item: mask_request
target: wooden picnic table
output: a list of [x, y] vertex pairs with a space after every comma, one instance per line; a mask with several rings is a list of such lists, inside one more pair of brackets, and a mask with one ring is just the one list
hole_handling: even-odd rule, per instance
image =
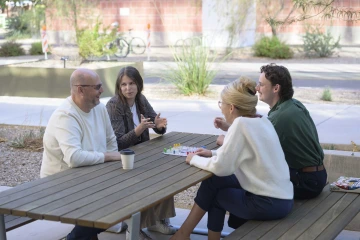
[[121, 162], [110, 162], [97, 165], [71, 169], [40, 179], [20, 185], [0, 193], [0, 240], [6, 239], [4, 220], [4, 214], [19, 216], [24, 216], [34, 219], [42, 219], [77, 225], [106, 229], [130, 217], [133, 224], [131, 238], [136, 240], [140, 223], [139, 212], [147, 209], [211, 176], [209, 172], [187, 165], [184, 157], [163, 154], [163, 149], [178, 143], [189, 146], [204, 146], [208, 149], [216, 149], [216, 136], [212, 135], [172, 132], [132, 147], [135, 152], [135, 159], [134, 170], [123, 170]]

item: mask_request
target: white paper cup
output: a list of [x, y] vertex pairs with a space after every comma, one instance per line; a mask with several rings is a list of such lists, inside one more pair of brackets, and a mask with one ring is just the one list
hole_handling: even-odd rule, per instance
[[123, 165], [123, 169], [133, 169], [134, 164], [134, 160], [135, 152], [133, 150], [129, 149], [124, 149], [120, 151], [122, 164]]

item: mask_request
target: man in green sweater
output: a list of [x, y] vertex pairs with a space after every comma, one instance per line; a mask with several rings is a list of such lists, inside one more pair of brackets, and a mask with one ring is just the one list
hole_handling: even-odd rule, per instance
[[294, 92], [292, 84], [292, 78], [287, 68], [274, 64], [270, 64], [261, 67], [261, 73], [258, 84], [256, 89], [259, 94], [259, 99], [269, 105], [270, 109], [268, 117], [274, 126], [277, 133], [288, 164], [290, 169], [290, 177], [294, 187], [294, 199], [306, 199], [313, 198], [319, 195], [326, 184], [327, 178], [327, 174], [323, 164], [324, 153], [320, 145], [316, 127], [308, 111], [304, 105], [293, 97]]

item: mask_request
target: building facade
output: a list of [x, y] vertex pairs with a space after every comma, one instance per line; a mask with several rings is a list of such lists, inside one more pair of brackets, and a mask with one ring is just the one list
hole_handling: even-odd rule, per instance
[[[267, 2], [274, 3], [267, 5], [266, 0], [252, 1], [248, 0], [248, 4], [244, 12], [244, 6], [237, 5], [238, 2], [247, 2], [238, 0], [97, 0], [96, 5], [82, 12], [78, 12], [77, 19], [79, 27], [85, 27], [94, 23], [97, 17], [102, 20], [103, 26], [109, 26], [113, 23], [117, 22], [119, 26], [119, 31], [127, 33], [132, 28], [132, 35], [147, 39], [147, 28], [150, 24], [150, 38], [152, 46], [162, 46], [173, 45], [180, 39], [184, 39], [194, 36], [202, 37], [207, 45], [221, 48], [230, 46], [235, 47], [251, 46], [260, 37], [265, 35], [272, 36], [272, 30], [265, 20], [267, 10], [277, 7], [276, 0]], [[317, 26], [323, 31], [330, 31], [334, 38], [341, 37], [340, 43], [344, 45], [360, 45], [360, 21], [347, 21], [337, 18], [326, 20], [316, 16], [306, 20], [295, 22], [289, 25], [284, 25], [277, 28], [277, 35], [289, 44], [302, 44], [302, 37], [306, 30], [306, 25]], [[65, 44], [75, 44], [75, 34], [72, 15], [65, 18], [57, 17], [55, 8], [47, 12], [47, 26], [50, 43]], [[360, 0], [335, 0], [334, 6], [345, 10], [350, 9], [360, 11]], [[277, 15], [277, 19], [286, 19], [293, 6], [292, 0], [285, 0], [283, 10]], [[300, 17], [299, 13], [293, 13], [290, 18]]]

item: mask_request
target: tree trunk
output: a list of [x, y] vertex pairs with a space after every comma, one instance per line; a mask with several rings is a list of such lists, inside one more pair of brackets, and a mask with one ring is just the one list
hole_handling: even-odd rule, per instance
[[275, 37], [277, 36], [277, 30], [275, 26], [274, 25], [270, 25], [271, 27], [272, 32], [272, 36]]

